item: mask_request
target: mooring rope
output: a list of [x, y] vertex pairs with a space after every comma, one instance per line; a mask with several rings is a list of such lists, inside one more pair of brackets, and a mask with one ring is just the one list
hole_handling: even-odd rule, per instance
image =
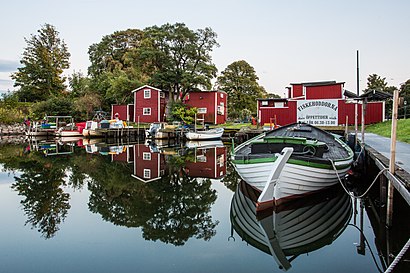
[[389, 266], [384, 273], [388, 273], [392, 272], [392, 271], [397, 264], [407, 251], [410, 246], [410, 238], [393, 261]]
[[357, 164], [358, 160], [359, 160], [362, 153], [365, 149], [364, 148], [364, 144], [361, 143], [360, 145], [361, 149], [356, 159], [352, 164], [354, 165]]
[[385, 168], [380, 171], [375, 178], [371, 184], [368, 188], [362, 195], [358, 196], [354, 195], [350, 192], [347, 189], [343, 183], [337, 171], [336, 167], [331, 159], [328, 160], [331, 162], [332, 166], [336, 173], [336, 175], [340, 184], [341, 184], [346, 193], [353, 198], [359, 199], [365, 196], [371, 188], [375, 183], [381, 174], [388, 170], [388, 168]]
[[390, 273], [399, 262], [400, 260], [406, 253], [410, 246], [410, 239], [408, 239], [407, 242], [400, 251], [398, 255], [397, 253], [396, 259], [395, 257], [392, 263], [391, 263], [384, 273]]

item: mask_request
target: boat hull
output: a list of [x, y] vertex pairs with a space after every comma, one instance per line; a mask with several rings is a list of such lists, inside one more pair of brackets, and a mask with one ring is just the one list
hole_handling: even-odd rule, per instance
[[217, 128], [219, 129], [215, 129], [206, 131], [189, 131], [185, 133], [186, 138], [190, 140], [202, 140], [219, 139], [222, 137], [224, 130], [221, 128]]
[[[294, 164], [287, 162], [284, 167], [280, 176], [276, 183], [272, 200], [277, 204], [283, 203], [287, 200], [332, 186], [340, 182], [338, 177], [342, 177], [346, 175], [350, 168], [351, 160], [347, 160], [344, 165], [337, 164], [344, 167], [338, 168], [337, 173], [330, 164], [327, 168], [321, 168]], [[268, 177], [272, 170], [274, 162], [263, 162], [265, 163], [234, 164], [236, 171], [245, 182], [259, 191], [263, 190], [268, 180]]]

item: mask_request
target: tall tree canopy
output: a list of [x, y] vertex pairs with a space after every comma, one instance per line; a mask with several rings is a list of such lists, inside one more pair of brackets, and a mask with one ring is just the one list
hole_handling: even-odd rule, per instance
[[211, 88], [211, 79], [216, 76], [217, 68], [212, 62], [212, 58], [210, 54], [215, 46], [219, 46], [216, 40], [217, 35], [211, 28], [199, 29], [195, 32], [182, 23], [177, 23], [172, 25], [168, 24], [150, 27], [145, 29], [145, 38], [143, 44], [138, 53], [139, 62], [143, 64], [152, 73], [150, 83], [155, 86], [171, 92], [171, 98], [182, 98], [190, 91]]
[[226, 69], [225, 69], [217, 79], [217, 83], [220, 89], [228, 93], [228, 107], [231, 113], [238, 113], [246, 109], [252, 113], [256, 113], [256, 99], [266, 97], [267, 93], [264, 88], [257, 83], [258, 77], [253, 67], [243, 60], [232, 62]]
[[51, 24], [46, 24], [38, 31], [38, 35], [31, 35], [30, 39], [25, 38], [27, 46], [24, 50], [22, 59], [19, 62], [23, 65], [11, 76], [15, 81], [14, 87], [21, 87], [18, 91], [19, 99], [31, 102], [41, 101], [51, 96], [58, 96], [65, 90], [66, 86], [64, 84], [66, 78], [62, 76], [63, 70], [69, 68], [69, 60], [70, 54], [64, 41], [59, 38], [59, 32]]
[[132, 98], [130, 91], [144, 84], [149, 84], [171, 93], [171, 98], [183, 98], [187, 92], [201, 88], [211, 89], [211, 79], [215, 77], [217, 71], [210, 54], [213, 48], [218, 45], [216, 41], [216, 34], [209, 28], [194, 31], [180, 23], [149, 27], [143, 30], [133, 29], [115, 32], [110, 35], [104, 36], [101, 42], [91, 45], [89, 51], [91, 64], [88, 71], [92, 80], [91, 89], [99, 93], [101, 97], [105, 98], [105, 104], [130, 102]]
[[136, 54], [132, 54], [141, 46], [143, 35], [143, 31], [136, 29], [130, 29], [122, 31], [117, 31], [112, 34], [104, 36], [100, 42], [91, 45], [88, 52], [91, 64], [87, 70], [91, 78], [91, 89], [94, 90], [94, 94], [106, 99], [104, 104], [109, 105], [113, 103], [122, 104], [132, 101], [132, 95], [130, 91], [147, 82], [149, 76], [144, 74], [140, 63], [132, 59]]

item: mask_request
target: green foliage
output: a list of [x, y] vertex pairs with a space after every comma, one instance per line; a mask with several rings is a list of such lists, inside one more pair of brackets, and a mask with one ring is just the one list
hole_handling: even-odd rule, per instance
[[401, 84], [399, 91], [400, 90], [399, 96], [403, 98], [403, 104], [398, 110], [398, 114], [400, 118], [405, 118], [403, 117], [410, 118], [410, 79], [405, 82], [406, 83]]
[[370, 90], [374, 90], [385, 91], [385, 90], [387, 86], [386, 78], [382, 78], [376, 74], [371, 74], [367, 79], [367, 87], [365, 90], [365, 91]]
[[216, 40], [217, 35], [209, 28], [199, 29], [195, 32], [182, 23], [175, 24], [166, 24], [159, 27], [155, 26], [144, 29], [145, 34], [143, 43], [138, 53], [138, 59], [145, 67], [149, 67], [151, 77], [149, 83], [163, 90], [169, 90], [171, 99], [185, 96], [189, 91], [198, 90], [199, 87], [206, 89], [211, 89], [211, 79], [216, 76], [217, 68], [212, 62], [212, 58], [210, 54], [214, 47], [219, 46]]
[[78, 113], [73, 113], [73, 103], [71, 99], [64, 97], [59, 98], [55, 97], [51, 97], [51, 98], [45, 101], [39, 102], [33, 105], [33, 117], [36, 119], [40, 119], [44, 117], [46, 115], [50, 116], [65, 115], [72, 115], [74, 118], [78, 116]]
[[93, 44], [89, 47], [89, 57], [91, 64], [88, 70], [89, 75], [93, 78], [108, 72], [113, 72], [117, 70], [124, 70], [131, 67], [131, 63], [128, 61], [127, 56], [131, 51], [135, 50], [140, 46], [143, 35], [143, 31], [136, 29], [129, 29], [124, 31], [117, 31], [112, 34], [104, 36], [101, 41], [101, 42]]
[[31, 115], [31, 103], [18, 102], [18, 97], [15, 92], [11, 93], [3, 94], [3, 97], [0, 101], [0, 119], [1, 123], [9, 124], [22, 122], [25, 118]]
[[258, 78], [253, 67], [249, 65], [246, 61], [243, 60], [232, 63], [225, 69], [217, 79], [217, 83], [220, 89], [228, 93], [228, 107], [231, 118], [238, 118], [243, 116], [243, 110], [245, 109], [251, 113], [256, 113], [256, 99], [266, 97], [267, 93], [264, 88], [257, 83]]
[[146, 83], [148, 76], [144, 73], [141, 65], [133, 54], [140, 47], [143, 34], [142, 30], [134, 29], [129, 29], [124, 31], [117, 31], [112, 34], [103, 37], [100, 42], [90, 46], [89, 51], [91, 64], [88, 70], [91, 80], [90, 89], [96, 94], [100, 96], [102, 105], [104, 109], [109, 109], [112, 104], [123, 104], [132, 102], [132, 90]]
[[49, 24], [45, 24], [39, 31], [37, 35], [31, 35], [31, 39], [25, 39], [27, 46], [24, 50], [22, 59], [20, 61], [22, 65], [15, 74], [11, 74], [16, 83], [13, 85], [20, 88], [17, 92], [21, 101], [35, 102], [44, 100], [51, 96], [60, 96], [66, 87], [64, 86], [65, 77], [62, 77], [63, 70], [69, 68], [69, 61], [70, 54], [64, 41], [58, 37], [59, 34], [55, 27]]
[[171, 104], [171, 121], [181, 121], [187, 124], [191, 124], [194, 123], [195, 119], [195, 115], [197, 112], [197, 108], [193, 107], [194, 108], [189, 108], [184, 104], [180, 102], [175, 102]]

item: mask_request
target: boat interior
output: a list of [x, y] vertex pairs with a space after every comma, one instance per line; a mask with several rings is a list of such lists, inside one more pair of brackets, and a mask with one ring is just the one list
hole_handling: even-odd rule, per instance
[[330, 159], [335, 160], [341, 160], [349, 157], [349, 152], [343, 144], [335, 139], [339, 137], [313, 126], [303, 123], [295, 123], [286, 126], [280, 127], [271, 131], [267, 132], [264, 136], [259, 139], [251, 141], [249, 145], [245, 145], [236, 151], [235, 155], [235, 159], [240, 159], [245, 157], [249, 159], [254, 158], [262, 158], [276, 153], [280, 153], [284, 147], [293, 147], [294, 149], [291, 158], [297, 158], [310, 160], [314, 159], [312, 158], [326, 160]]

